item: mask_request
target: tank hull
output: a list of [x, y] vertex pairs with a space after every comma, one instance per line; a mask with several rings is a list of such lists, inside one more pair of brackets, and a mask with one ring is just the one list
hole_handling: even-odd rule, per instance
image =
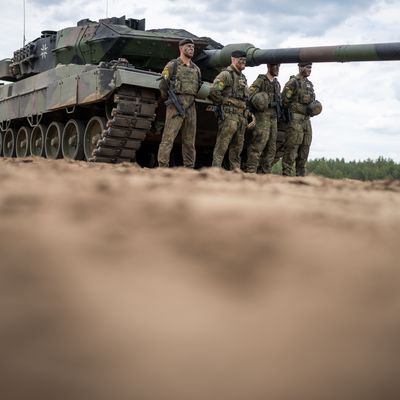
[[[1, 156], [30, 155], [39, 155], [51, 158], [66, 158], [83, 159], [100, 162], [111, 162], [138, 161], [144, 166], [152, 167], [156, 165], [156, 155], [164, 124], [165, 114], [165, 106], [159, 99], [159, 80], [161, 74], [140, 70], [130, 66], [117, 66], [111, 67], [103, 63], [97, 66], [89, 65], [62, 65], [20, 81], [0, 87], [0, 127], [2, 142], [0, 149], [10, 147], [9, 151], [2, 151]], [[206, 99], [210, 84], [205, 83], [201, 91], [203, 99], [197, 99], [199, 122], [197, 138], [199, 166], [211, 164], [211, 154], [215, 141], [217, 126], [215, 115], [206, 108], [212, 103]], [[31, 144], [18, 153], [14, 149], [18, 142], [18, 132], [22, 129], [31, 136], [36, 135]], [[74, 139], [70, 132], [70, 127], [84, 126], [81, 140]], [[175, 149], [176, 154], [172, 163], [179, 166], [180, 162], [179, 150]], [[78, 142], [82, 149], [69, 146], [70, 140]], [[60, 123], [59, 133], [54, 133], [53, 123]], [[62, 147], [63, 142], [66, 147], [64, 154]], [[178, 136], [177, 149], [181, 142]], [[38, 130], [44, 131], [38, 137]], [[56, 143], [52, 148], [51, 142]], [[77, 131], [74, 136], [79, 136]]]

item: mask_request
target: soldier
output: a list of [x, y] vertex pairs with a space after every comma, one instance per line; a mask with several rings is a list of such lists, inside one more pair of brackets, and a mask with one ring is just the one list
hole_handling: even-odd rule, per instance
[[200, 69], [191, 61], [194, 54], [194, 43], [192, 39], [185, 38], [179, 42], [179, 46], [180, 56], [176, 59], [172, 60], [167, 64], [162, 72], [162, 79], [160, 85], [161, 98], [167, 99], [167, 95], [168, 87], [175, 92], [178, 104], [174, 103], [171, 98], [166, 101], [166, 116], [164, 129], [158, 153], [158, 162], [160, 167], [169, 167], [170, 155], [174, 141], [180, 130], [182, 134], [182, 154], [184, 167], [193, 168], [195, 163], [196, 112], [195, 97], [201, 86], [201, 76]]
[[305, 176], [305, 165], [308, 158], [312, 137], [312, 129], [310, 121], [310, 116], [316, 115], [320, 112], [322, 108], [319, 102], [315, 101], [315, 94], [313, 85], [307, 77], [310, 76], [313, 64], [308, 62], [298, 63], [299, 68], [299, 72], [297, 76], [292, 76], [285, 86], [282, 93], [282, 100], [283, 106], [289, 110], [290, 119], [286, 133], [287, 134], [282, 161], [282, 175], [291, 176], [294, 174], [294, 164], [296, 171], [296, 176]]
[[247, 110], [248, 90], [247, 81], [242, 72], [245, 68], [246, 62], [246, 53], [240, 50], [236, 50], [231, 53], [231, 65], [221, 72], [215, 79], [210, 90], [210, 98], [219, 106], [221, 111], [218, 115], [218, 132], [213, 154], [213, 159], [212, 166], [221, 167], [226, 152], [229, 147], [229, 161], [231, 170], [240, 168], [240, 155], [243, 148], [244, 134], [247, 124]]
[[258, 169], [262, 173], [270, 173], [272, 168], [276, 150], [277, 129], [278, 117], [280, 113], [281, 103], [280, 93], [281, 89], [280, 85], [276, 77], [279, 75], [280, 64], [267, 64], [267, 73], [259, 75], [255, 81], [250, 87], [250, 102], [253, 109], [256, 120], [256, 126], [248, 147], [246, 171], [254, 174]]

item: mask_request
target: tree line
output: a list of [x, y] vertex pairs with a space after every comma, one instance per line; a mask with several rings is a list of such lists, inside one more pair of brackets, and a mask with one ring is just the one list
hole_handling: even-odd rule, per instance
[[[321, 158], [307, 161], [307, 173], [334, 179], [345, 179], [343, 178], [362, 180], [396, 179], [400, 179], [400, 164], [395, 162], [391, 159], [387, 159], [383, 157], [379, 157], [377, 160], [369, 159], [362, 161], [351, 161], [347, 162], [343, 159], [329, 159]], [[273, 168], [272, 172], [276, 174], [281, 174], [281, 162], [278, 162]]]

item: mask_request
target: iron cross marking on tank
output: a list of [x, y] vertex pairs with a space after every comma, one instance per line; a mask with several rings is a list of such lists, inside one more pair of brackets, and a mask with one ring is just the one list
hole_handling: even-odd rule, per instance
[[44, 59], [46, 58], [48, 53], [48, 49], [47, 44], [43, 44], [41, 47], [41, 58]]

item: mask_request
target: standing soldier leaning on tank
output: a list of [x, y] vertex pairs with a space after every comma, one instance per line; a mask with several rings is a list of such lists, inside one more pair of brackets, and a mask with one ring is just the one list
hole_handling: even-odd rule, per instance
[[193, 168], [195, 163], [196, 110], [195, 101], [195, 97], [201, 86], [201, 76], [200, 69], [191, 61], [194, 54], [194, 43], [192, 39], [187, 38], [179, 41], [179, 46], [180, 56], [176, 59], [172, 60], [167, 64], [162, 72], [162, 79], [160, 83], [161, 98], [166, 100], [166, 116], [164, 129], [158, 153], [158, 162], [160, 167], [169, 167], [170, 155], [174, 141], [180, 130], [182, 134], [182, 154], [184, 167]]
[[305, 176], [305, 166], [307, 161], [312, 140], [312, 129], [310, 121], [310, 116], [318, 115], [322, 109], [321, 103], [315, 100], [315, 94], [313, 85], [307, 76], [310, 76], [313, 64], [308, 62], [298, 63], [299, 69], [299, 73], [295, 76], [291, 76], [290, 80], [285, 84], [282, 94], [282, 104], [288, 110], [289, 120], [286, 133], [287, 137], [285, 142], [282, 163], [282, 175], [291, 176], [294, 174], [294, 165], [296, 176]]
[[250, 103], [256, 119], [255, 129], [248, 148], [247, 157], [246, 172], [255, 173], [258, 171], [262, 173], [271, 173], [276, 150], [277, 128], [278, 119], [281, 107], [281, 87], [276, 77], [279, 75], [280, 64], [267, 64], [267, 73], [259, 75], [249, 89], [250, 95]]
[[218, 132], [214, 149], [212, 166], [217, 167], [221, 167], [226, 152], [229, 148], [229, 161], [231, 170], [240, 169], [241, 160], [240, 157], [243, 147], [245, 130], [247, 126], [247, 113], [248, 88], [246, 78], [242, 72], [245, 68], [246, 64], [246, 53], [240, 50], [236, 50], [231, 53], [231, 65], [221, 72], [215, 79], [210, 90], [210, 98], [217, 104]]

